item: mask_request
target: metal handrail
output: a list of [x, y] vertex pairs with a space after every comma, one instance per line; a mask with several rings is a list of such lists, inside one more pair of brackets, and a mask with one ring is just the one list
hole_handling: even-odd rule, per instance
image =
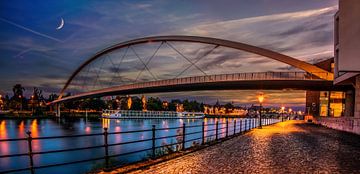
[[[0, 171], [0, 173], [6, 173], [30, 170], [31, 174], [35, 173], [35, 169], [45, 168], [66, 165], [105, 159], [105, 168], [109, 168], [109, 159], [112, 157], [123, 156], [136, 153], [147, 151], [152, 151], [152, 156], [156, 158], [155, 150], [163, 147], [167, 147], [175, 145], [182, 145], [181, 151], [187, 149], [184, 144], [193, 141], [202, 140], [201, 143], [202, 144], [211, 142], [206, 140], [206, 138], [211, 137], [216, 137], [214, 141], [231, 136], [247, 131], [256, 127], [255, 123], [254, 119], [245, 119], [248, 121], [243, 121], [235, 122], [237, 121], [222, 123], [216, 122], [216, 124], [209, 124], [205, 125], [204, 122], [200, 125], [196, 125], [186, 126], [185, 123], [180, 127], [164, 128], [160, 128], [156, 129], [154, 125], [152, 129], [136, 130], [131, 131], [115, 132], [108, 132], [106, 127], [103, 133], [86, 134], [74, 135], [60, 136], [32, 137], [31, 132], [27, 132], [28, 136], [27, 138], [20, 138], [2, 139], [0, 142], [21, 141], [27, 140], [29, 149], [28, 153], [20, 153], [14, 154], [0, 155], [0, 158], [8, 158], [22, 156], [29, 156], [30, 160], [30, 164], [28, 168], [13, 169], [5, 171]], [[100, 136], [101, 134], [104, 138], [104, 144], [93, 146], [81, 147], [64, 149], [52, 150], [33, 152], [31, 142], [34, 140], [59, 139], [64, 138], [83, 137], [88, 136]], [[38, 166], [34, 165], [33, 160], [33, 155], [38, 155], [56, 153], [65, 152], [87, 150], [97, 148], [104, 148], [105, 155], [101, 157], [92, 158], [67, 162], [52, 164]], [[147, 132], [152, 130], [152, 137], [147, 139], [140, 139], [132, 141], [123, 142], [117, 143], [108, 143], [108, 136], [115, 134], [128, 134], [142, 132]], [[152, 141], [152, 147], [134, 151], [123, 153], [117, 154], [113, 154], [109, 155], [108, 147], [115, 146], [119, 146], [127, 144], [132, 144], [146, 141]], [[166, 136], [156, 137], [156, 132], [162, 130], [169, 130], [171, 129], [182, 129], [182, 133], [178, 135], [174, 135]], [[182, 140], [179, 142], [158, 146], [156, 146], [156, 140], [163, 139], [174, 138], [178, 137], [182, 137]], [[263, 125], [267, 125], [272, 124], [278, 122], [279, 120], [264, 119]], [[193, 128], [196, 127], [202, 127], [202, 131], [197, 131], [187, 132], [185, 128]], [[202, 133], [202, 136], [198, 138], [186, 139], [187, 136]], [[216, 126], [216, 128], [207, 130], [204, 129], [205, 126]], [[226, 128], [226, 132], [219, 132], [219, 130], [222, 130]], [[219, 126], [224, 124], [227, 126], [219, 128]], [[232, 131], [230, 133], [228, 129], [232, 127]], [[227, 134], [224, 136], [220, 135]]]

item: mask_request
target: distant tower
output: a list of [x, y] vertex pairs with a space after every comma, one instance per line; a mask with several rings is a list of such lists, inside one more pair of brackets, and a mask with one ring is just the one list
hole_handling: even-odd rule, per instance
[[147, 103], [146, 99], [144, 95], [143, 94], [141, 98], [143, 110], [144, 111], [148, 110], [147, 109]]
[[127, 109], [130, 110], [132, 105], [132, 100], [130, 96], [128, 96], [127, 101]]

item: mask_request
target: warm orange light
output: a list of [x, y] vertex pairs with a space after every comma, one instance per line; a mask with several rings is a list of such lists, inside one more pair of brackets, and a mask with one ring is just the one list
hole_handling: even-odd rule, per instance
[[285, 109], [284, 105], [282, 108], [281, 106], [281, 110], [284, 111]]
[[262, 103], [264, 99], [264, 97], [263, 93], [260, 93], [257, 97], [259, 102]]
[[289, 108], [289, 112], [292, 112], [292, 110], [293, 109]]

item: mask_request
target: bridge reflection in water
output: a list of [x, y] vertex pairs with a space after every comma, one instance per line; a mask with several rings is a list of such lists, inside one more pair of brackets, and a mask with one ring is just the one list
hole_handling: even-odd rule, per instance
[[[38, 120], [37, 119], [24, 121], [12, 120], [2, 120], [1, 123], [2, 138], [0, 140], [1, 151], [0, 158], [0, 173], [11, 172], [28, 173], [32, 170], [38, 173], [83, 173], [95, 168], [104, 167], [108, 167], [114, 165], [120, 165], [162, 155], [169, 151], [183, 150], [188, 148], [235, 135], [248, 130], [257, 126], [259, 120], [234, 118], [224, 119], [208, 118], [206, 119], [146, 119], [138, 120], [134, 119], [126, 120], [114, 120], [104, 119], [100, 121], [85, 122], [84, 119], [75, 121], [46, 119]], [[26, 132], [18, 133], [20, 129], [31, 130], [31, 142], [32, 152], [27, 148], [30, 142], [25, 133]], [[280, 121], [278, 119], [265, 119], [262, 124], [269, 124]], [[29, 165], [30, 158], [34, 161], [34, 166]], [[185, 125], [185, 134], [183, 134], [184, 130]], [[155, 129], [151, 126], [154, 125]]]

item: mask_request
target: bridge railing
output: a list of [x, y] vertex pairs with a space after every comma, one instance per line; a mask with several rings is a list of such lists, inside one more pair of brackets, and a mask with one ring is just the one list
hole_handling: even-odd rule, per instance
[[212, 75], [202, 76], [188, 77], [172, 79], [163, 80], [137, 83], [128, 85], [121, 86], [124, 89], [142, 88], [149, 87], [153, 87], [171, 85], [178, 85], [185, 84], [200, 83], [223, 82], [229, 81], [254, 80], [323, 80], [316, 75], [305, 72], [255, 72], [253, 73], [244, 73], [226, 74]]
[[[100, 133], [73, 135], [61, 136], [35, 137], [32, 136], [30, 131], [26, 132], [27, 136], [26, 138], [18, 138], [0, 139], [0, 143], [19, 142], [27, 142], [27, 152], [11, 154], [0, 154], [0, 161], [5, 158], [12, 160], [11, 159], [19, 157], [27, 157], [29, 160], [29, 165], [25, 167], [23, 166], [18, 166], [18, 168], [4, 169], [0, 169], [0, 173], [12, 173], [24, 171], [28, 171], [32, 174], [36, 173], [36, 170], [46, 168], [96, 161], [103, 160], [105, 169], [110, 169], [116, 167], [120, 167], [115, 164], [111, 164], [113, 158], [126, 156], [134, 154], [145, 153], [148, 158], [154, 158], [177, 151], [182, 151], [209, 143], [212, 143], [238, 135], [255, 128], [259, 126], [259, 119], [251, 118], [253, 119], [241, 119], [237, 122], [235, 118], [231, 123], [227, 119], [225, 123], [219, 123], [217, 120], [215, 124], [206, 124], [203, 122], [199, 125], [187, 125], [184, 123], [181, 127], [163, 128], [157, 128], [153, 124], [151, 129], [136, 130], [130, 131], [108, 132], [108, 128], [104, 128], [104, 132]], [[98, 137], [103, 140], [103, 143], [99, 145], [82, 147], [75, 147], [64, 149], [55, 149], [40, 151], [34, 151], [33, 141], [39, 141], [59, 139], [76, 138], [83, 138], [85, 137]], [[76, 152], [96, 149], [102, 149], [104, 155], [77, 160], [67, 161], [63, 161], [60, 163], [52, 163], [57, 159], [51, 159], [50, 163], [42, 164], [37, 164], [33, 157], [43, 155], [56, 154], [67, 152]], [[125, 134], [129, 135], [146, 132], [150, 133], [151, 137], [144, 137], [138, 136], [136, 140], [123, 142], [114, 142], [109, 141], [109, 136], [120, 136]], [[141, 149], [137, 149], [132, 151], [127, 151], [120, 153], [110, 152], [109, 147], [114, 147], [127, 145], [136, 146], [136, 143], [143, 143], [147, 142], [146, 146]], [[280, 122], [280, 119], [262, 119], [262, 125], [268, 125]], [[178, 130], [175, 135], [162, 136], [158, 135], [160, 131], [164, 131], [169, 132], [169, 130]], [[160, 140], [170, 140], [175, 139], [175, 143], [167, 144], [162, 144]]]

